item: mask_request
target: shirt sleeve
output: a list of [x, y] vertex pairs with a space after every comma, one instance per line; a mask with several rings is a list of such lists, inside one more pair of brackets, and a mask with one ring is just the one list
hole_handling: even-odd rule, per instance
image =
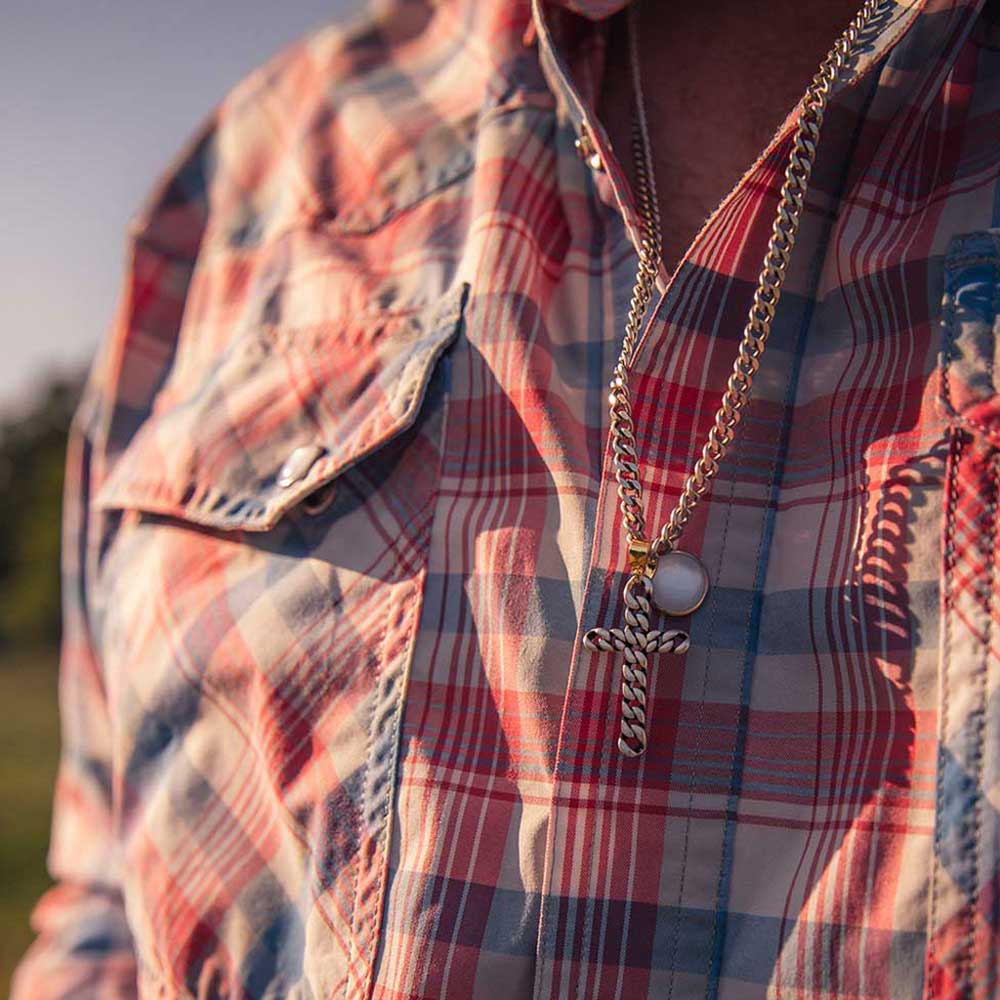
[[111, 722], [104, 678], [91, 627], [87, 565], [93, 545], [89, 507], [93, 448], [78, 411], [71, 430], [67, 457], [63, 515], [62, 565], [63, 577], [63, 631], [60, 665], [61, 756], [55, 792], [49, 870], [56, 883], [41, 899], [32, 914], [32, 925], [38, 936], [14, 976], [12, 1000], [45, 1000], [49, 998], [119, 998], [136, 996], [136, 961], [121, 894], [121, 862], [115, 828]]
[[140, 970], [124, 903], [121, 816], [122, 766], [115, 753], [116, 709], [101, 655], [102, 553], [109, 551], [115, 519], [91, 504], [109, 470], [153, 406], [157, 392], [168, 374], [205, 228], [215, 140], [215, 121], [210, 117], [162, 179], [130, 228], [130, 246], [118, 314], [94, 361], [69, 433], [62, 517], [62, 631], [59, 690], [62, 746], [54, 797], [48, 867], [55, 884], [37, 903], [30, 920], [37, 936], [16, 971], [12, 985], [12, 1000], [107, 1000], [137, 996]]

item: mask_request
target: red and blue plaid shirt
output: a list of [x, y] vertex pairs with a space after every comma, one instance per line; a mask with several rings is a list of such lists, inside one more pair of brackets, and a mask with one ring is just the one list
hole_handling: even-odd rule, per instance
[[[1000, 576], [996, 519], [1000, 470], [1000, 32], [995, 4], [976, 0], [887, 0], [832, 101], [773, 337], [738, 441], [684, 540], [707, 564], [714, 584], [683, 658], [663, 656], [650, 678], [651, 748], [634, 761], [616, 751], [618, 660], [582, 648], [587, 628], [618, 623], [626, 557], [607, 440], [606, 385], [617, 354], [636, 262], [632, 195], [596, 115], [607, 17], [623, 4], [399, 0], [368, 19], [318, 32], [255, 73], [217, 109], [135, 220], [121, 311], [97, 359], [73, 427], [65, 510], [64, 742], [50, 859], [57, 883], [35, 910], [38, 939], [17, 974], [14, 996], [354, 1000], [603, 998], [989, 1000], [1000, 995]], [[633, 390], [650, 523], [662, 524], [706, 435], [732, 362], [771, 227], [795, 114], [699, 235], [650, 316], [637, 359]], [[584, 133], [598, 150], [598, 170], [573, 148]]]

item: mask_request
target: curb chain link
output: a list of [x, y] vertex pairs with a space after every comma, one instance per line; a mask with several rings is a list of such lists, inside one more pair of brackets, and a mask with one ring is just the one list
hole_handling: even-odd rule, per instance
[[[825, 58], [806, 91], [765, 258], [733, 368], [703, 449], [687, 478], [669, 518], [648, 548], [651, 562], [675, 547], [699, 502], [707, 492], [734, 437], [762, 359], [780, 297], [790, 255], [794, 247], [827, 104], [837, 78], [853, 54], [858, 39], [885, 0], [867, 0]], [[629, 10], [629, 39], [635, 101], [632, 130], [632, 150], [635, 161], [637, 199], [642, 226], [638, 250], [639, 262], [629, 308], [622, 347], [609, 386], [610, 431], [619, 504], [629, 545], [648, 543], [629, 382], [642, 323], [653, 295], [662, 252], [662, 238], [650, 140], [641, 80], [638, 38], [638, 1]]]

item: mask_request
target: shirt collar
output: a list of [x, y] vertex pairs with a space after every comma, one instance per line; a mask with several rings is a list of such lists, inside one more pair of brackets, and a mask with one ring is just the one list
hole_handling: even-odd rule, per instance
[[[577, 135], [594, 146], [605, 169], [596, 179], [601, 198], [617, 205], [633, 240], [637, 240], [638, 220], [627, 191], [628, 186], [603, 127], [597, 117], [596, 106], [604, 69], [604, 38], [594, 24], [626, 8], [631, 0], [531, 0], [532, 28], [537, 37], [542, 71], [562, 113], [567, 117]], [[860, 40], [854, 61], [841, 73], [833, 94], [857, 83], [893, 49], [918, 21], [925, 7], [937, 9], [941, 6], [933, 0], [888, 0]], [[953, 0], [954, 6], [978, 9], [983, 0]], [[794, 125], [791, 116], [785, 124], [786, 129]]]
[[[630, 0], [531, 0], [533, 27], [538, 36], [542, 66], [550, 86], [578, 126], [594, 116], [587, 91], [597, 88], [599, 81], [574, 78], [569, 67], [575, 62], [577, 53], [573, 51], [574, 43], [587, 36], [587, 27], [578, 25], [574, 31], [570, 26], [567, 14], [593, 22], [604, 20], [629, 6]], [[886, 0], [883, 9], [874, 20], [861, 42], [855, 59], [840, 77], [837, 89], [853, 84], [888, 53], [916, 21], [925, 6], [935, 6], [928, 0]], [[956, 6], [977, 6], [975, 0], [957, 0]]]

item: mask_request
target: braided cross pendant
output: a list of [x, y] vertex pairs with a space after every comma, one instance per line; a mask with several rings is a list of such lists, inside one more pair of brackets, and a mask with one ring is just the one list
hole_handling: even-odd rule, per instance
[[584, 636], [584, 646], [591, 651], [617, 651], [623, 653], [622, 667], [621, 722], [617, 746], [625, 756], [637, 757], [645, 751], [647, 743], [646, 714], [648, 675], [648, 654], [658, 652], [684, 654], [689, 648], [689, 636], [684, 630], [662, 630], [650, 629], [652, 582], [645, 573], [633, 573], [625, 585], [623, 594], [626, 607], [624, 628], [592, 628]]

